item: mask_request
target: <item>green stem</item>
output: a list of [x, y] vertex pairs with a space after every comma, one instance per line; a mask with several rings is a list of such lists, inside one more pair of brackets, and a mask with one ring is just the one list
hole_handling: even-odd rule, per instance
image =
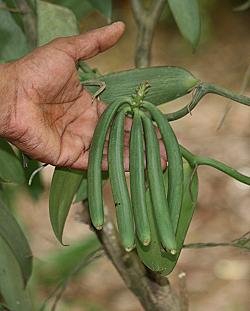
[[242, 104], [248, 106], [250, 106], [250, 98], [243, 95], [240, 95], [221, 87], [212, 84], [206, 83], [202, 83], [196, 87], [194, 96], [193, 97], [190, 103], [184, 107], [172, 113], [165, 114], [165, 118], [166, 117], [168, 121], [174, 121], [179, 119], [190, 113], [197, 105], [200, 101], [206, 94], [210, 93], [225, 97]]
[[250, 177], [242, 174], [240, 173], [236, 170], [228, 166], [223, 163], [213, 159], [205, 157], [196, 156], [192, 154], [192, 153], [182, 146], [180, 144], [180, 149], [183, 157], [189, 162], [191, 166], [196, 167], [203, 165], [211, 166], [220, 171], [245, 184], [250, 185]]

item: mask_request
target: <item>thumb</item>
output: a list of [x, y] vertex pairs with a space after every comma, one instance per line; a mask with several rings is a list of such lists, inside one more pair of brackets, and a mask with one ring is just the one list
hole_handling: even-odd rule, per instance
[[113, 24], [96, 29], [77, 36], [73, 36], [69, 37], [56, 39], [54, 42], [57, 48], [64, 50], [71, 56], [73, 57], [76, 62], [81, 59], [87, 59], [92, 57], [112, 47], [117, 42], [124, 32], [125, 26], [123, 22], [115, 22]]

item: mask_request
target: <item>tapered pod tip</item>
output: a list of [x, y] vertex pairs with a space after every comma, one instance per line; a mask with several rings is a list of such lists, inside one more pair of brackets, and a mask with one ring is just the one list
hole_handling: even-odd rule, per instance
[[171, 249], [170, 252], [173, 256], [174, 255], [178, 252], [174, 249]]
[[131, 252], [135, 247], [135, 245], [131, 245], [133, 246], [125, 247], [125, 251], [127, 252]]
[[148, 246], [150, 244], [151, 240], [149, 239], [145, 239], [144, 241], [143, 239], [143, 244], [144, 246]]
[[102, 230], [103, 229], [103, 225], [95, 225], [94, 228], [95, 226], [96, 230]]

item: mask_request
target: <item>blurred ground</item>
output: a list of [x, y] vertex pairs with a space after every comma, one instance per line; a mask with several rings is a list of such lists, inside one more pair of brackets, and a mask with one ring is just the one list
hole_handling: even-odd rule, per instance
[[[203, 10], [204, 20], [202, 41], [195, 54], [179, 34], [174, 23], [161, 20], [157, 29], [152, 51], [152, 65], [174, 65], [186, 68], [202, 80], [215, 83], [238, 92], [240, 90], [244, 74], [250, 62], [250, 50], [249, 29], [250, 11], [239, 13], [232, 12], [232, 7], [240, 2], [223, 0], [212, 6], [213, 1]], [[190, 311], [248, 311], [250, 304], [250, 254], [239, 249], [225, 248], [216, 249], [184, 250], [177, 266], [170, 278], [176, 285], [178, 272], [185, 271], [187, 275], [187, 285], [190, 302]], [[220, 131], [216, 130], [228, 101], [213, 94], [205, 97], [192, 115], [174, 123], [174, 127], [181, 143], [197, 154], [211, 156], [249, 174], [250, 170], [250, 109], [234, 103], [227, 119]], [[199, 168], [200, 185], [199, 203], [188, 234], [186, 242], [212, 242], [230, 241], [250, 230], [250, 190], [245, 186], [210, 168]], [[106, 258], [102, 258], [78, 280], [70, 285], [64, 296], [64, 302], [68, 307], [59, 306], [58, 310], [81, 311], [85, 310], [138, 311], [143, 310], [136, 299], [126, 288], [115, 270]], [[36, 206], [25, 197], [20, 198], [19, 211], [23, 216], [25, 225], [31, 233], [30, 239], [35, 257], [43, 258], [58, 246], [52, 233], [48, 219], [48, 192], [52, 169], [46, 169], [44, 175], [47, 185], [47, 191]], [[118, 45], [111, 50], [89, 61], [90, 65], [96, 67], [102, 72], [124, 70], [133, 66], [133, 56], [136, 39], [136, 28], [132, 18], [128, 1], [120, 1], [115, 7], [114, 18], [124, 20], [127, 24], [127, 32]], [[72, 209], [65, 233], [65, 241], [69, 244], [90, 233], [88, 228], [75, 221], [76, 207]], [[105, 21], [94, 13], [82, 24], [82, 31], [101, 26]], [[190, 101], [190, 95], [171, 105], [171, 110]], [[250, 82], [244, 93], [250, 97]], [[170, 105], [166, 105], [163, 111], [170, 111]], [[44, 288], [42, 294], [48, 294], [48, 289]]]

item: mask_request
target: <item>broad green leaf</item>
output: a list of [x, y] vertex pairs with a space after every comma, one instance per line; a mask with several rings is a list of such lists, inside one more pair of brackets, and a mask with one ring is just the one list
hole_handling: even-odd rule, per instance
[[16, 206], [16, 203], [17, 195], [20, 190], [20, 189], [19, 185], [11, 183], [0, 183], [0, 201], [11, 210], [15, 210]]
[[[184, 241], [196, 206], [196, 202], [198, 194], [198, 181], [197, 174], [193, 175], [193, 170], [185, 160], [184, 164], [184, 191], [183, 202], [176, 234], [177, 244], [177, 255], [172, 255], [164, 251], [162, 251], [162, 247], [160, 241], [157, 231], [157, 227], [154, 216], [153, 211], [152, 204], [149, 191], [147, 191], [146, 195], [148, 215], [150, 223], [151, 234], [152, 238], [151, 243], [147, 246], [142, 245], [139, 240], [136, 241], [137, 249], [138, 254], [143, 263], [150, 269], [158, 272], [165, 275], [169, 274], [174, 268], [176, 264], [183, 246]], [[166, 184], [166, 194], [167, 192], [167, 184], [168, 180], [166, 172], [164, 176]]]
[[25, 182], [24, 170], [18, 158], [11, 147], [5, 140], [1, 139], [0, 140], [0, 179], [4, 182], [8, 182], [21, 184]]
[[63, 168], [56, 168], [53, 175], [50, 191], [49, 204], [50, 219], [53, 230], [58, 240], [62, 243], [62, 239], [63, 231], [68, 214], [74, 197], [79, 187], [84, 175], [85, 174], [81, 171]]
[[0, 292], [9, 310], [14, 311], [33, 311], [31, 299], [27, 288], [24, 287], [23, 280], [23, 276], [20, 267], [19, 263], [17, 260], [15, 255], [12, 250], [9, 246], [5, 239], [0, 236]]
[[[20, 227], [15, 219], [9, 210], [0, 202], [0, 237], [9, 248], [18, 264], [23, 277], [23, 285], [25, 285], [31, 275], [32, 271], [32, 254], [28, 243]], [[1, 249], [0, 254], [3, 253]]]
[[200, 38], [201, 24], [200, 18], [199, 7], [197, 0], [168, 0], [169, 6], [173, 14], [175, 20], [179, 28], [179, 29], [183, 36], [185, 38], [191, 43], [194, 48], [197, 46]]
[[54, 39], [58, 37], [62, 37], [74, 35], [79, 34], [78, 24], [75, 16], [72, 11], [67, 8], [57, 5], [46, 2], [45, 1], [37, 0], [37, 7], [38, 29], [38, 46], [45, 44]]
[[[24, 55], [29, 51], [27, 43], [25, 36], [20, 27], [16, 22], [9, 11], [4, 9], [0, 9], [0, 40], [1, 44], [0, 53], [0, 59], [7, 61], [13, 60], [19, 58]], [[0, 0], [0, 6], [4, 5], [4, 1]]]
[[[120, 97], [129, 96], [135, 93], [135, 90], [140, 82], [148, 81], [151, 87], [145, 97], [145, 99], [156, 105], [162, 104], [178, 98], [190, 92], [194, 87], [198, 85], [199, 80], [193, 76], [190, 72], [182, 68], [176, 67], [152, 67], [148, 68], [135, 69], [113, 73], [99, 77], [98, 80], [106, 82], [106, 88], [100, 96], [103, 102], [109, 104]], [[93, 87], [85, 86], [90, 92], [95, 93], [98, 88]]]

